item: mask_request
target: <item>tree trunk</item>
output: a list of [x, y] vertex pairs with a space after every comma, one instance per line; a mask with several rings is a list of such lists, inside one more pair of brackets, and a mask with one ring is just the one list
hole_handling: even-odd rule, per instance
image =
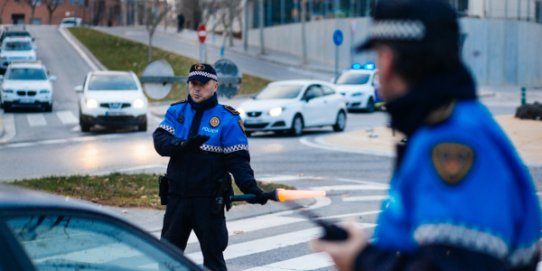
[[48, 18], [48, 24], [51, 25], [52, 23], [52, 19], [53, 11], [49, 11]]
[[153, 44], [152, 46], [153, 34], [154, 34], [152, 31], [149, 35], [148, 53], [148, 62], [149, 64], [152, 60], [152, 48]]

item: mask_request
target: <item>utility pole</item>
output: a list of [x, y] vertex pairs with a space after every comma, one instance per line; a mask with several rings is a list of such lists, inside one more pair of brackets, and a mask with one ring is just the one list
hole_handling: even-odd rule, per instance
[[243, 39], [243, 47], [244, 51], [247, 51], [248, 49], [248, 34], [249, 30], [248, 23], [249, 18], [248, 7], [248, 0], [244, 0], [243, 5], [243, 11], [244, 15], [243, 24], [243, 31], [242, 35]]
[[264, 0], [259, 0], [259, 20], [260, 38], [260, 54], [265, 54], [264, 37]]

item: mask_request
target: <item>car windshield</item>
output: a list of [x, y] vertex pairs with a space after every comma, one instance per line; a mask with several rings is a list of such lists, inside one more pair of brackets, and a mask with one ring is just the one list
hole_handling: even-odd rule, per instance
[[138, 89], [138, 86], [131, 75], [127, 74], [117, 74], [113, 75], [92, 75], [89, 81], [88, 90], [93, 90], [97, 91], [104, 90], [113, 90], [117, 91], [136, 90]]
[[280, 84], [279, 85], [271, 84], [262, 90], [254, 99], [260, 100], [273, 99], [292, 99], [297, 98], [303, 87], [304, 86], [297, 84], [288, 85]]
[[33, 49], [32, 46], [32, 44], [28, 41], [7, 41], [9, 42], [5, 42], [3, 47], [2, 50], [9, 51], [29, 51]]
[[6, 37], [30, 37], [30, 34], [27, 32], [23, 31], [20, 31], [16, 32], [7, 32], [5, 36]]
[[370, 74], [363, 73], [357, 72], [343, 72], [336, 80], [336, 84], [350, 85], [354, 85], [367, 84], [370, 78]]
[[39, 68], [10, 68], [6, 74], [6, 78], [12, 80], [46, 80], [47, 78], [46, 72], [43, 69]]
[[75, 23], [76, 23], [74, 19], [65, 19], [61, 22], [64, 24], [75, 25]]

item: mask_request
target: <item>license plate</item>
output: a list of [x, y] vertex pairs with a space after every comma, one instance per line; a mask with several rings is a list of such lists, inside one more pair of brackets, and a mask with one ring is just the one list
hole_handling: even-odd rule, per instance
[[34, 103], [34, 99], [28, 98], [22, 98], [18, 101], [20, 101], [20, 103]]
[[124, 112], [120, 111], [108, 111], [104, 114], [107, 116], [120, 116], [125, 115]]
[[255, 124], [262, 123], [262, 120], [260, 119], [247, 119], [245, 122], [245, 123], [250, 124]]

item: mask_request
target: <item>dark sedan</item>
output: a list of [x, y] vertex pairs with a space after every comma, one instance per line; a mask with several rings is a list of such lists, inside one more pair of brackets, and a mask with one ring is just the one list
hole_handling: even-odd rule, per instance
[[120, 218], [94, 205], [81, 201], [4, 185], [0, 185], [0, 246], [3, 250], [0, 254], [0, 270], [203, 270], [184, 257], [179, 250]]

